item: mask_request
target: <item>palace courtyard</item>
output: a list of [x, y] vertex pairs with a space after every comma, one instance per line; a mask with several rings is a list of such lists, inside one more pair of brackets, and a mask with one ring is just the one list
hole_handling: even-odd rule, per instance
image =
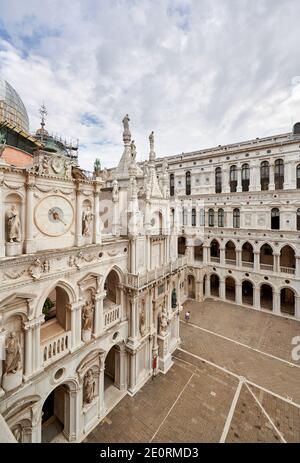
[[[185, 303], [180, 327], [182, 344], [173, 355], [174, 364], [166, 375], [160, 374], [148, 383], [133, 397], [125, 396], [119, 403], [86, 438], [83, 442], [100, 443], [125, 442], [158, 442], [162, 443], [187, 442], [300, 442], [300, 361], [292, 361], [292, 339], [296, 336], [300, 336], [300, 322], [295, 320], [278, 316], [212, 299], [208, 299], [201, 303], [190, 300]], [[189, 324], [183, 321], [184, 313], [188, 308], [191, 312], [191, 320]]]

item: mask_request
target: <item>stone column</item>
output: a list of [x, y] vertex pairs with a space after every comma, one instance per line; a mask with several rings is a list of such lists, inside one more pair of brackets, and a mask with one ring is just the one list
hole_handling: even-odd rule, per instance
[[199, 280], [201, 281], [196, 281], [195, 285], [196, 287], [196, 300], [199, 300], [197, 301], [202, 302], [203, 300], [203, 280]]
[[76, 196], [76, 220], [75, 241], [75, 246], [81, 246], [82, 242], [82, 196], [79, 183], [77, 183]]
[[100, 220], [100, 210], [99, 199], [100, 201], [99, 194], [100, 194], [99, 187], [96, 183], [95, 185], [94, 198], [94, 220], [93, 239], [93, 243], [96, 244], [101, 244], [101, 239]]
[[120, 350], [115, 352], [115, 369], [116, 375], [115, 380], [115, 384], [119, 389], [123, 391], [127, 389], [126, 378], [126, 362], [127, 352], [122, 347]]
[[291, 175], [292, 169], [294, 166], [294, 161], [290, 160], [284, 162], [284, 180], [283, 189], [285, 190], [290, 189], [292, 188], [291, 183]]
[[236, 266], [240, 268], [241, 266], [242, 268], [242, 250], [240, 249], [236, 249]]
[[274, 251], [273, 256], [274, 256], [273, 259], [273, 271], [277, 273], [280, 273], [280, 253], [275, 253]]
[[254, 259], [254, 270], [255, 272], [259, 272], [260, 268], [260, 252], [259, 250], [255, 250], [253, 251]]
[[5, 207], [3, 193], [2, 188], [3, 190], [4, 178], [4, 173], [0, 171], [0, 258], [5, 256]]
[[221, 299], [224, 300], [226, 299], [225, 288], [225, 280], [220, 278], [220, 282], [219, 293]]
[[210, 297], [211, 293], [210, 292], [210, 277], [207, 275], [205, 282], [205, 295], [206, 297]]
[[105, 297], [106, 293], [105, 291], [101, 293], [96, 293], [95, 298], [95, 308], [94, 317], [93, 336], [96, 338], [100, 336], [103, 332], [104, 328], [103, 311], [103, 301]]
[[280, 292], [278, 291], [274, 291], [273, 289], [273, 311], [275, 314], [279, 314], [281, 313], [280, 306]]
[[297, 255], [295, 256], [296, 260], [296, 264], [295, 273], [296, 278], [300, 278], [300, 254], [299, 256]]
[[131, 239], [130, 243], [131, 255], [130, 254], [131, 259], [130, 272], [132, 273], [136, 273], [136, 239]]
[[41, 326], [44, 321], [44, 315], [43, 315], [38, 318], [39, 319], [34, 320], [33, 330], [32, 334], [33, 348], [35, 352], [34, 358], [33, 369], [33, 373], [36, 374], [43, 370], [43, 357], [41, 360], [41, 349], [40, 334]]
[[24, 381], [26, 381], [31, 377], [33, 368], [33, 364], [32, 360], [33, 356], [32, 350], [33, 352], [33, 344], [32, 340], [33, 338], [32, 334], [33, 330], [33, 326], [32, 321], [28, 321], [23, 323], [23, 327], [25, 334], [25, 349], [23, 363], [24, 369], [24, 373], [23, 377]]
[[300, 319], [300, 297], [296, 295], [295, 296], [295, 317], [299, 319]]
[[80, 437], [82, 430], [81, 422], [80, 418], [81, 406], [81, 389], [78, 388], [73, 390], [66, 388], [65, 393], [65, 413], [64, 426], [63, 433], [69, 442], [76, 441]]
[[274, 169], [274, 162], [272, 159], [269, 164], [269, 190], [275, 190], [275, 186]]
[[250, 164], [250, 172], [249, 187], [249, 191], [259, 191], [261, 190], [260, 179], [260, 166], [256, 164]]
[[224, 193], [228, 193], [230, 192], [229, 179], [229, 170], [228, 166], [226, 166], [223, 168], [222, 175], [222, 192]]
[[253, 290], [253, 304], [254, 308], [260, 309], [261, 308], [260, 303], [260, 288], [258, 287], [254, 287]]
[[70, 352], [74, 352], [74, 351], [79, 348], [84, 344], [81, 340], [82, 323], [82, 319], [81, 317], [83, 301], [79, 301], [81, 302], [71, 304], [67, 304], [66, 307], [70, 312], [71, 316], [71, 341]]
[[224, 267], [226, 265], [225, 252], [225, 247], [226, 246], [222, 245], [220, 247], [220, 265]]
[[26, 184], [26, 216], [25, 239], [25, 251], [27, 254], [36, 252], [36, 243], [33, 237], [33, 227], [34, 221], [33, 212], [34, 204], [33, 206], [34, 199], [33, 194], [34, 196], [34, 188], [35, 186], [33, 182], [29, 179]]
[[242, 285], [240, 283], [236, 283], [235, 288], [235, 302], [240, 305], [242, 304]]
[[138, 306], [138, 301], [137, 297], [134, 297], [130, 298], [130, 339], [133, 343], [135, 342], [137, 338], [138, 322], [137, 317], [138, 319], [138, 309], [137, 304]]
[[105, 359], [106, 353], [102, 353], [104, 354], [100, 354], [100, 365], [99, 384], [99, 388], [98, 392], [99, 398], [98, 407], [98, 418], [104, 416], [105, 412], [105, 392], [104, 388], [105, 368]]
[[295, 189], [297, 188], [296, 181], [297, 183], [296, 176], [296, 165], [297, 165], [296, 161], [292, 160], [291, 162], [290, 160], [290, 183], [289, 188], [291, 189]]
[[129, 390], [132, 394], [133, 393], [135, 392], [136, 380], [136, 356], [136, 351], [130, 351], [129, 355], [130, 363], [130, 369], [129, 382], [130, 382], [129, 386]]
[[239, 192], [242, 192], [241, 174], [241, 167], [239, 167], [241, 166], [237, 167], [237, 173], [236, 171], [237, 179], [237, 190], [235, 191]]

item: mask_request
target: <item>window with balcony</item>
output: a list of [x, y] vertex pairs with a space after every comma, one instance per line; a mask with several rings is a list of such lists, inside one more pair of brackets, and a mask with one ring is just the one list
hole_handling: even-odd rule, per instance
[[221, 193], [222, 191], [222, 174], [221, 167], [217, 167], [215, 170], [215, 192], [217, 193]]
[[208, 214], [209, 217], [208, 218], [209, 224], [208, 222], [209, 227], [214, 227], [214, 211], [213, 209], [209, 209]]
[[242, 191], [249, 191], [250, 175], [249, 163], [248, 165], [247, 163], [242, 165], [241, 173], [242, 185]]
[[236, 207], [233, 211], [233, 228], [239, 228], [240, 226], [240, 210], [237, 208]]
[[230, 168], [230, 191], [232, 192], [236, 192], [237, 190], [237, 169], [236, 165], [232, 165]]
[[280, 229], [280, 213], [278, 208], [273, 208], [271, 211], [271, 229], [276, 230]]
[[191, 193], [191, 174], [188, 170], [188, 172], [186, 172], [186, 195], [190, 195]]
[[191, 222], [193, 227], [197, 226], [196, 225], [196, 209], [194, 208], [192, 209]]
[[218, 212], [218, 227], [224, 227], [224, 211], [223, 209], [219, 209]]
[[267, 161], [263, 161], [261, 164], [260, 170], [261, 184], [261, 190], [268, 190], [269, 188], [269, 162]]
[[284, 179], [284, 163], [282, 159], [277, 159], [275, 162], [275, 172], [274, 177], [275, 185], [275, 189], [283, 189]]
[[172, 174], [174, 173], [170, 174], [170, 196], [174, 196], [174, 174]]

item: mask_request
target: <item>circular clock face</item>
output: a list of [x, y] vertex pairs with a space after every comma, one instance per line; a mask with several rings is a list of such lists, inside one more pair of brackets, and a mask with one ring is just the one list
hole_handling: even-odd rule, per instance
[[64, 234], [68, 231], [72, 224], [74, 215], [73, 207], [69, 201], [62, 196], [49, 196], [41, 200], [41, 202], [36, 206], [35, 215], [35, 221], [37, 226], [41, 232], [47, 235], [52, 236], [59, 236]]

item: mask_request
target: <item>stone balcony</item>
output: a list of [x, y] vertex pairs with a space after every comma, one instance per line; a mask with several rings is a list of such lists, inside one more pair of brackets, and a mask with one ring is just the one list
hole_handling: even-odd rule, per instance
[[188, 256], [184, 256], [175, 260], [175, 261], [148, 271], [143, 274], [133, 274], [131, 273], [127, 274], [127, 278], [126, 283], [127, 286], [135, 288], [139, 288], [145, 286], [150, 283], [162, 277], [166, 276], [179, 269], [186, 266], [188, 262]]
[[105, 330], [110, 328], [120, 322], [121, 318], [121, 306], [117, 304], [105, 306], [105, 304], [103, 310], [104, 330]]
[[55, 319], [48, 322], [41, 327], [41, 353], [42, 363], [44, 367], [45, 367], [51, 364], [65, 356], [70, 352], [71, 338], [71, 331], [65, 331], [63, 327], [60, 325], [56, 319]]

